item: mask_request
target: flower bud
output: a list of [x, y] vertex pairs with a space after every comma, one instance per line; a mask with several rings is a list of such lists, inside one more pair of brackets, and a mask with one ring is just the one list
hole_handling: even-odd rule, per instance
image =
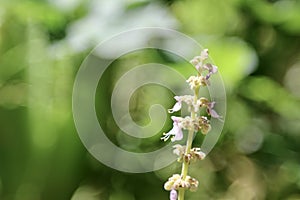
[[171, 190], [170, 195], [170, 200], [177, 200], [177, 194], [176, 190], [172, 189], [174, 190]]

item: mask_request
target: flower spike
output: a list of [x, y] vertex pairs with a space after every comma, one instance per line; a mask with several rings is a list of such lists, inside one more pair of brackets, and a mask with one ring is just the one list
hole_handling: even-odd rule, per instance
[[[164, 185], [165, 190], [170, 191], [170, 200], [184, 200], [184, 192], [187, 190], [192, 191], [196, 191], [198, 187], [198, 181], [188, 175], [188, 169], [190, 164], [197, 161], [202, 160], [207, 156], [199, 147], [192, 147], [192, 143], [194, 136], [197, 132], [201, 132], [204, 135], [208, 134], [211, 129], [210, 119], [215, 118], [220, 119], [221, 117], [215, 109], [216, 101], [210, 101], [203, 97], [198, 98], [200, 88], [210, 85], [210, 77], [218, 72], [218, 67], [208, 62], [209, 54], [208, 50], [204, 49], [199, 56], [194, 57], [190, 62], [197, 71], [197, 75], [189, 77], [186, 82], [188, 83], [191, 90], [193, 91], [194, 95], [174, 96], [176, 102], [172, 108], [168, 110], [169, 113], [173, 113], [182, 109], [182, 103], [186, 104], [190, 114], [189, 116], [181, 117], [172, 116], [173, 126], [169, 132], [163, 134], [162, 140], [167, 141], [170, 137], [172, 142], [178, 141], [182, 140], [186, 130], [188, 135], [186, 145], [175, 144], [173, 147], [174, 148], [173, 153], [178, 156], [177, 162], [182, 163], [182, 169], [181, 174], [175, 174], [169, 178], [167, 182]], [[206, 112], [209, 116], [203, 115], [202, 117], [200, 110], [202, 108], [206, 108]]]

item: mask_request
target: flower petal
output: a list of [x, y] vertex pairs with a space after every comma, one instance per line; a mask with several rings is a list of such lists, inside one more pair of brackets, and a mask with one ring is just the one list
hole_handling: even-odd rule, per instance
[[176, 190], [172, 189], [174, 190], [171, 190], [170, 195], [170, 200], [177, 200], [177, 194]]
[[172, 130], [174, 129], [175, 134], [173, 138], [171, 140], [172, 142], [176, 141], [180, 141], [183, 137], [183, 134], [182, 129], [177, 126], [174, 126]]
[[195, 64], [195, 68], [197, 69], [198, 72], [199, 70], [199, 74], [202, 70], [201, 71], [202, 66], [201, 68], [202, 63], [201, 62], [196, 65]]
[[218, 72], [218, 67], [214, 65], [212, 65], [211, 73], [212, 72], [214, 74]]
[[221, 117], [214, 109], [210, 108], [208, 108], [208, 114], [212, 115], [211, 116], [211, 117], [216, 118], [220, 118]]
[[171, 119], [174, 121], [172, 122], [179, 123], [180, 121], [181, 120], [183, 119], [180, 117], [175, 116], [171, 116]]
[[202, 60], [204, 60], [208, 58], [209, 54], [208, 49], [204, 49], [201, 53], [201, 54], [200, 56]]
[[176, 102], [172, 109], [168, 109], [169, 114], [170, 113], [173, 113], [179, 111], [180, 110], [182, 106], [181, 102], [177, 102], [177, 104]]
[[199, 61], [195, 58], [194, 58], [189, 62], [195, 66], [197, 65]]

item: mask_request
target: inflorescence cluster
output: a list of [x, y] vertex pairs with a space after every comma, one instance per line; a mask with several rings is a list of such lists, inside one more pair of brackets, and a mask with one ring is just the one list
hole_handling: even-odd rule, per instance
[[193, 162], [204, 159], [206, 155], [201, 149], [196, 147], [192, 148], [192, 142], [195, 134], [200, 131], [205, 136], [211, 129], [210, 119], [206, 116], [201, 116], [200, 113], [201, 108], [205, 108], [208, 115], [214, 118], [220, 119], [222, 117], [214, 110], [215, 102], [211, 101], [203, 97], [199, 97], [199, 92], [200, 88], [210, 85], [210, 77], [218, 71], [218, 67], [208, 62], [208, 50], [204, 49], [199, 56], [194, 57], [190, 62], [197, 69], [197, 76], [190, 76], [186, 82], [189, 84], [191, 90], [193, 91], [194, 95], [174, 96], [176, 102], [172, 109], [168, 109], [169, 113], [173, 113], [181, 110], [183, 102], [186, 104], [190, 115], [185, 117], [171, 116], [173, 123], [173, 128], [167, 133], [163, 134], [162, 140], [167, 141], [170, 137], [172, 142], [179, 141], [183, 139], [184, 130], [187, 130], [188, 134], [186, 145], [184, 146], [177, 144], [173, 146], [174, 148], [173, 153], [178, 156], [178, 162], [182, 162], [182, 170], [181, 174], [175, 174], [171, 177], [168, 180], [164, 185], [165, 190], [170, 191], [170, 200], [183, 200], [185, 190], [196, 191], [198, 187], [198, 181], [194, 178], [188, 176], [188, 166]]

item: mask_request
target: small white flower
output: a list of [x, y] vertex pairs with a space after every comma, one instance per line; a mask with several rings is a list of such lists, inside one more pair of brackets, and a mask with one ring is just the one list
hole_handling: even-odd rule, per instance
[[187, 146], [183, 146], [179, 144], [177, 144], [173, 146], [174, 150], [173, 151], [174, 154], [180, 157], [184, 155], [186, 147]]
[[[218, 67], [209, 63], [206, 63], [206, 59], [207, 60], [209, 55], [208, 50], [209, 49], [204, 49], [199, 56], [194, 57], [190, 62], [190, 63], [194, 65], [200, 75], [201, 74], [206, 77], [204, 78], [207, 80], [212, 76], [210, 75], [217, 73], [218, 69]], [[203, 71], [208, 71], [206, 75], [202, 74]]]
[[208, 117], [202, 116], [199, 118], [199, 129], [201, 130], [202, 134], [206, 135], [211, 129], [210, 121], [206, 118]]
[[[164, 185], [165, 190], [170, 191], [174, 190], [176, 192], [175, 190], [182, 189], [188, 189], [191, 191], [196, 191], [198, 187], [199, 182], [196, 179], [189, 176], [185, 176], [187, 177], [184, 179], [178, 174], [174, 174], [173, 176], [168, 179], [168, 180]], [[171, 193], [170, 195], [170, 200], [171, 198]], [[173, 195], [175, 196], [175, 192]], [[177, 193], [176, 194], [177, 196]]]
[[203, 160], [206, 156], [207, 155], [203, 152], [202, 152], [200, 148], [194, 147], [196, 148], [192, 148], [191, 151], [192, 157], [198, 159]]
[[207, 77], [201, 76], [192, 76], [185, 82], [188, 82], [190, 86], [191, 89], [194, 90], [200, 87], [201, 86], [206, 86], [211, 84], [209, 82], [208, 79], [205, 78]]
[[205, 60], [208, 59], [209, 53], [208, 49], [204, 49], [201, 53], [200, 55], [201, 59], [201, 60]]
[[175, 187], [175, 182], [177, 183], [179, 179], [179, 181], [181, 180], [181, 176], [178, 174], [173, 174], [164, 185], [164, 189], [168, 191], [170, 191], [174, 189]]
[[181, 127], [186, 130], [193, 130], [197, 129], [198, 125], [197, 120], [192, 119], [190, 116], [185, 116], [187, 117], [182, 118], [181, 123]]
[[165, 141], [166, 141], [172, 136], [171, 140], [172, 142], [181, 140], [183, 138], [183, 134], [181, 124], [182, 118], [180, 117], [172, 116], [171, 118], [173, 121], [173, 128], [167, 133], [162, 134], [164, 135], [161, 139]]
[[173, 113], [179, 111], [181, 109], [182, 105], [182, 98], [179, 97], [181, 96], [176, 96], [173, 98], [175, 98], [177, 102], [175, 104], [172, 109], [168, 109], [169, 114], [170, 113]]
[[175, 104], [172, 109], [168, 109], [168, 110], [169, 113], [173, 113], [179, 111], [182, 107], [182, 102], [185, 102], [188, 107], [188, 109], [190, 112], [193, 111], [198, 112], [200, 106], [199, 101], [196, 101], [195, 103], [195, 97], [191, 95], [186, 95], [182, 96], [177, 96], [173, 97], [175, 98], [177, 102]]

